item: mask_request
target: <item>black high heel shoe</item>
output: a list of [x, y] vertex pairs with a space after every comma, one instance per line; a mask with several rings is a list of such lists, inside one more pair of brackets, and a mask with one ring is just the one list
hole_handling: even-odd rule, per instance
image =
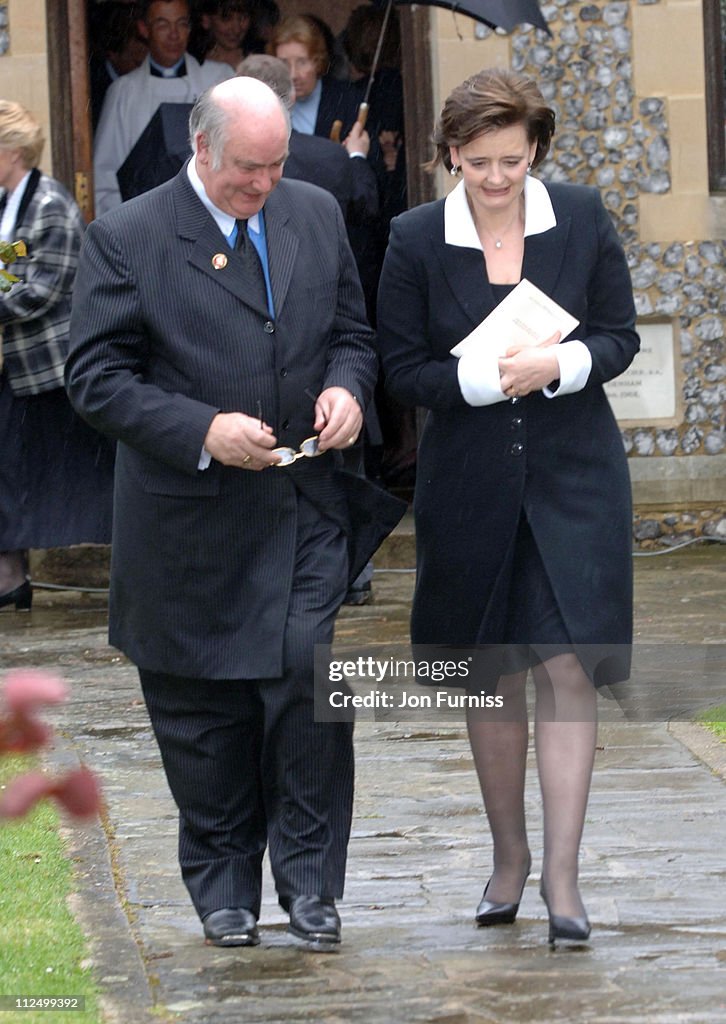
[[14, 589], [0, 596], [0, 608], [14, 603], [16, 611], [25, 610], [30, 610], [32, 605], [32, 587], [30, 581], [26, 579], [24, 582]]
[[549, 931], [548, 940], [550, 945], [554, 945], [558, 941], [581, 943], [587, 941], [591, 932], [591, 925], [586, 915], [581, 917], [571, 917], [552, 914], [548, 903], [544, 886], [541, 882], [540, 893], [547, 909], [549, 920]]
[[487, 883], [481, 900], [477, 908], [475, 917], [478, 927], [484, 927], [514, 923], [518, 912], [524, 888], [531, 869], [531, 859], [521, 889], [519, 902], [513, 903], [504, 903], [488, 900], [486, 896], [491, 879]]

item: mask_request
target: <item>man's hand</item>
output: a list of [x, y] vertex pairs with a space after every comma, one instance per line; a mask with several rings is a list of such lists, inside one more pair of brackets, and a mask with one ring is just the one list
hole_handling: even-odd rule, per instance
[[259, 471], [278, 462], [280, 457], [271, 454], [271, 449], [275, 447], [277, 440], [270, 426], [255, 418], [242, 413], [219, 413], [213, 419], [205, 439], [204, 447], [213, 458], [224, 465]]
[[506, 355], [498, 359], [501, 391], [511, 397], [522, 397], [534, 391], [542, 389], [559, 377], [559, 364], [553, 347], [559, 343], [561, 335], [559, 331], [537, 345], [520, 344], [511, 346], [507, 351]]
[[315, 407], [316, 417], [314, 428], [319, 433], [319, 446], [321, 450], [349, 448], [357, 439], [363, 424], [363, 413], [357, 401], [347, 389], [340, 387], [332, 387], [325, 390], [318, 396]]
[[366, 130], [356, 121], [353, 125], [348, 135], [345, 139], [342, 144], [347, 150], [349, 155], [357, 153], [367, 157], [370, 146], [370, 137]]

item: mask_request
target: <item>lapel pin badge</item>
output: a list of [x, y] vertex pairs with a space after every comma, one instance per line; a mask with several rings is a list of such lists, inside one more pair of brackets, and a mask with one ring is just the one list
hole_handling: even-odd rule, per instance
[[223, 253], [217, 253], [211, 258], [212, 265], [215, 270], [222, 270], [227, 266], [228, 262], [228, 257]]

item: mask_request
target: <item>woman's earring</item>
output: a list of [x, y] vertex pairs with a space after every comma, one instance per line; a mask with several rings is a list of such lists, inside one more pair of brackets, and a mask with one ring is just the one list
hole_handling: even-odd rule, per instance
[[528, 163], [527, 170], [528, 173], [531, 172], [532, 168], [532, 162]]
[[452, 164], [450, 171], [451, 176], [457, 176], [459, 172], [459, 166], [456, 164]]

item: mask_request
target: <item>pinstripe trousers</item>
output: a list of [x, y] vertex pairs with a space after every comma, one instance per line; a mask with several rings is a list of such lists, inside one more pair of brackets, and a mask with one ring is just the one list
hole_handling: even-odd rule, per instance
[[200, 918], [223, 907], [245, 907], [260, 916], [262, 858], [267, 846], [279, 901], [286, 910], [295, 895], [314, 894], [330, 900], [342, 896], [353, 799], [353, 725], [349, 722], [314, 722], [313, 645], [332, 643], [335, 616], [347, 590], [347, 548], [345, 535], [299, 494], [298, 501], [296, 565], [284, 636], [284, 675], [278, 679], [230, 680], [191, 679], [138, 669], [143, 691], [169, 785], [179, 811], [179, 859], [183, 878]]

